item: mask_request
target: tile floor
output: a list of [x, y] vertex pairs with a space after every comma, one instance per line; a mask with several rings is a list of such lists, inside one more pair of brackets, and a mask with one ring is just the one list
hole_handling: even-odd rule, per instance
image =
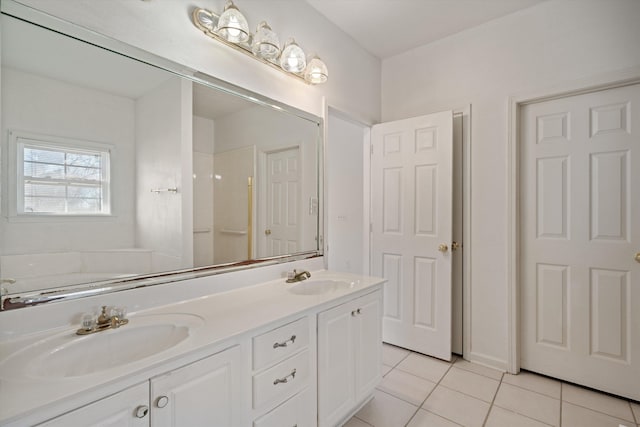
[[374, 398], [346, 423], [344, 427], [451, 427], [459, 426], [480, 427], [542, 427], [547, 426], [570, 427], [640, 427], [640, 404], [611, 396], [549, 378], [526, 372], [515, 376], [456, 358], [450, 363], [384, 344], [383, 349], [383, 380], [376, 390]]

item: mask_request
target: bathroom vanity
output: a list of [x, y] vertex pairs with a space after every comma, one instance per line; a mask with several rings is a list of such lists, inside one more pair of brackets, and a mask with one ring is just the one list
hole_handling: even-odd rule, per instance
[[128, 325], [84, 336], [76, 335], [77, 323], [42, 332], [34, 332], [4, 340], [0, 345], [0, 426], [82, 426], [96, 424], [111, 426], [295, 426], [335, 426], [346, 420], [370, 398], [381, 377], [381, 345], [382, 279], [316, 270], [309, 280], [286, 284], [284, 278], [220, 293], [150, 308], [130, 315]]
[[[13, 0], [1, 0], [2, 110], [0, 121], [0, 191], [3, 195], [0, 221], [0, 426], [149, 426], [206, 427], [337, 426], [367, 402], [380, 379], [381, 353], [382, 279], [324, 271], [323, 159], [324, 101], [317, 95], [315, 107], [301, 110], [217, 78], [216, 68], [189, 66], [63, 20]], [[87, 312], [98, 314], [106, 306], [98, 332], [78, 335], [75, 331], [86, 326]], [[127, 307], [128, 322], [107, 315], [109, 307]], [[191, 16], [189, 4], [178, 2], [176, 16]], [[179, 21], [187, 35], [200, 32], [186, 19]], [[50, 189], [83, 187], [77, 193], [44, 191]], [[296, 268], [301, 272], [291, 277], [298, 282], [286, 283], [287, 273]]]

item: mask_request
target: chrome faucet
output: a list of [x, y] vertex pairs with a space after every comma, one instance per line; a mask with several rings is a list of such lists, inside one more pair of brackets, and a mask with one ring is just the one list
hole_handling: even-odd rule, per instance
[[294, 269], [293, 272], [289, 272], [287, 275], [288, 277], [286, 281], [288, 283], [293, 283], [302, 281], [307, 279], [311, 277], [311, 273], [305, 270], [299, 273]]
[[113, 308], [111, 315], [106, 314], [107, 306], [102, 306], [102, 310], [96, 321], [94, 315], [84, 315], [82, 321], [82, 327], [76, 331], [76, 335], [86, 335], [110, 329], [116, 329], [126, 324], [130, 321], [125, 318], [125, 310], [122, 308]]

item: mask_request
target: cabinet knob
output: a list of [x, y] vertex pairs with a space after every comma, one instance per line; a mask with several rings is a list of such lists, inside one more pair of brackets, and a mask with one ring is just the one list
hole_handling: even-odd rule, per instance
[[134, 412], [135, 417], [139, 418], [143, 418], [147, 415], [149, 411], [149, 407], [145, 405], [141, 405], [137, 407]]
[[159, 408], [163, 408], [168, 404], [169, 400], [170, 399], [166, 396], [161, 396], [156, 399], [156, 406]]

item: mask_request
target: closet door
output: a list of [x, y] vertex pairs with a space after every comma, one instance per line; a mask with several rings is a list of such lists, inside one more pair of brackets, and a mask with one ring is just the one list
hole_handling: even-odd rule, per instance
[[640, 181], [640, 84], [526, 105], [521, 111], [521, 247], [522, 367], [530, 370], [638, 400], [640, 396]]

